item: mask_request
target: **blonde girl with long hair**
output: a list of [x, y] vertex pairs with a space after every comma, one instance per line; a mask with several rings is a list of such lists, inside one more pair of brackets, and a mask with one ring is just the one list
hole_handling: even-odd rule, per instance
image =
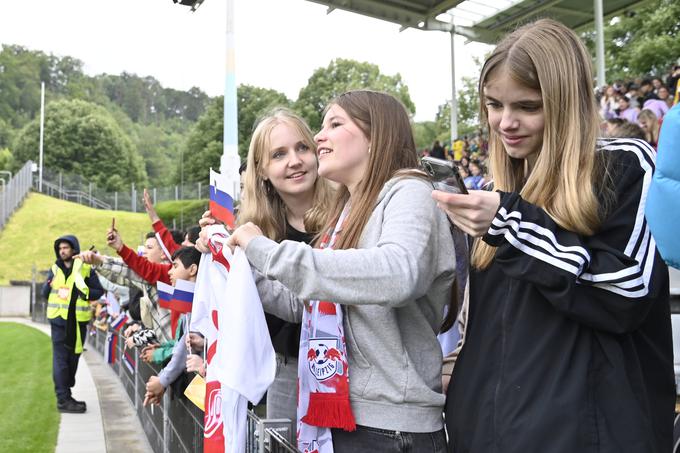
[[597, 139], [599, 120], [592, 87], [591, 58], [579, 38], [565, 26], [552, 20], [540, 20], [517, 29], [501, 41], [483, 65], [479, 85], [482, 117], [490, 129], [490, 165], [495, 191], [470, 191], [469, 196], [432, 192], [439, 205], [460, 228], [477, 238], [474, 246], [468, 296], [462, 313], [464, 342], [453, 371], [447, 396], [446, 421], [450, 448], [456, 452], [670, 452], [675, 395], [668, 290], [668, 271], [658, 254], [643, 215], [647, 191], [654, 167], [654, 150], [641, 139]]
[[656, 115], [651, 110], [647, 109], [643, 109], [638, 116], [638, 122], [640, 126], [643, 130], [645, 134], [645, 140], [656, 150], [658, 143], [660, 126], [659, 125], [659, 121]]
[[[315, 235], [319, 233], [326, 219], [333, 193], [329, 183], [318, 175], [318, 163], [316, 148], [310, 128], [303, 119], [288, 109], [276, 108], [259, 120], [252, 134], [243, 181], [242, 200], [236, 225], [253, 222], [261, 226], [264, 236], [276, 242], [287, 240], [311, 243]], [[277, 376], [267, 394], [267, 418], [296, 420], [296, 386], [300, 324], [286, 321], [267, 313], [266, 318], [269, 331], [277, 357]]]
[[431, 185], [418, 169], [419, 164], [408, 115], [402, 104], [392, 96], [377, 92], [363, 90], [346, 92], [331, 102], [326, 110], [321, 131], [315, 136], [320, 175], [338, 184], [338, 190], [316, 247], [285, 241], [278, 244], [264, 236], [260, 227], [250, 222], [236, 229], [230, 239], [232, 246], [241, 246], [253, 267], [267, 278], [273, 293], [287, 294], [290, 300], [262, 298], [265, 310], [289, 320], [303, 320], [300, 350], [298, 425], [298, 448], [302, 451], [371, 453], [423, 451], [441, 453], [446, 451], [442, 417], [444, 398], [441, 387], [441, 351], [437, 338], [445, 305], [450, 301], [455, 268], [453, 243], [446, 217], [430, 198]]

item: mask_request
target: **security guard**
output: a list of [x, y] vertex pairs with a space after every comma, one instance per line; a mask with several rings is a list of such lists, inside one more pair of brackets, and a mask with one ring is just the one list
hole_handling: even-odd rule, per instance
[[42, 292], [44, 297], [48, 297], [47, 316], [50, 322], [53, 351], [53, 377], [57, 399], [57, 407], [60, 412], [75, 413], [82, 413], [86, 411], [86, 404], [73, 398], [70, 390], [75, 384], [75, 377], [80, 355], [83, 349], [88, 321], [92, 318], [89, 300], [97, 300], [103, 295], [104, 291], [94, 271], [89, 265], [83, 263], [79, 258], [75, 258], [80, 252], [79, 242], [75, 236], [67, 235], [57, 239], [54, 244], [56, 262], [52, 265]]

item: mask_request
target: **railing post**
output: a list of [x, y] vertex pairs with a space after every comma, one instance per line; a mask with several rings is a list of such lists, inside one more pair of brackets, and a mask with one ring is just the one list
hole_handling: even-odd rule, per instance
[[133, 183], [131, 183], [131, 211], [133, 212], [137, 212], [136, 207], [136, 197], [135, 184]]
[[197, 199], [200, 199], [201, 197], [201, 184], [200, 180], [197, 184]]
[[92, 183], [90, 182], [88, 186], [89, 192], [89, 197], [90, 207], [93, 207], [92, 190]]
[[134, 400], [135, 409], [138, 413], [141, 404], [139, 394], [139, 360], [138, 349], [133, 347], [135, 361], [134, 366], [134, 393], [135, 397]]
[[63, 190], [62, 181], [63, 173], [61, 172], [59, 172], [59, 195], [60, 199], [63, 199]]
[[36, 321], [35, 314], [36, 292], [36, 282], [37, 272], [36, 265], [33, 263], [32, 268], [31, 294], [30, 308], [31, 318], [34, 321]]
[[118, 191], [114, 192], [114, 211], [117, 211], [118, 209]]
[[163, 434], [162, 432], [163, 440], [163, 453], [169, 453], [170, 441], [170, 421], [168, 411], [168, 407], [170, 403], [170, 396], [169, 391], [166, 391], [163, 396], [162, 401], [163, 425]]
[[175, 185], [175, 200], [177, 201], [179, 198], [179, 189], [177, 185]]
[[154, 186], [153, 191], [153, 201], [154, 207], [157, 203], [157, 190]]

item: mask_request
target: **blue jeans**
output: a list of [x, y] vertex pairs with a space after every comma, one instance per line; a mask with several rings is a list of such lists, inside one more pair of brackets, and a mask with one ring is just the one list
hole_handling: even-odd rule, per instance
[[338, 429], [332, 429], [334, 453], [436, 453], [446, 453], [446, 442], [444, 430], [431, 433], [414, 433], [399, 431], [393, 431], [357, 425], [356, 431], [350, 432]]
[[[65, 346], [66, 328], [66, 321], [59, 317], [50, 320], [53, 355], [53, 378], [56, 396], [58, 401], [63, 401], [71, 397], [71, 389], [75, 384], [75, 377], [78, 365], [80, 354], [76, 354]], [[87, 322], [79, 323], [82, 342], [85, 343]]]

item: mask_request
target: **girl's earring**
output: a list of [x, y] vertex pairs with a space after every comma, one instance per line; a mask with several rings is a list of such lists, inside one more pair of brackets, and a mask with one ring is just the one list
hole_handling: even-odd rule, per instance
[[368, 154], [372, 153], [371, 152], [371, 148], [372, 147], [368, 146]]

